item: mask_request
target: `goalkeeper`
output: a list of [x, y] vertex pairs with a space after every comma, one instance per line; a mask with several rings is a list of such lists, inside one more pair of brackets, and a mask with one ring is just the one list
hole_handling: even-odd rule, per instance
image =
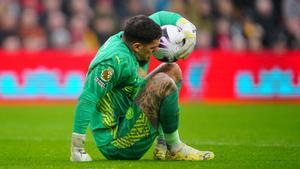
[[89, 125], [98, 148], [107, 159], [122, 160], [127, 160], [140, 159], [151, 146], [157, 136], [157, 142], [153, 153], [154, 159], [163, 160], [209, 160], [214, 158], [214, 154], [209, 151], [199, 151], [183, 143], [180, 139], [178, 131], [179, 118], [178, 95], [182, 79], [181, 71], [178, 65], [174, 63], [168, 64], [162, 64], [149, 74], [146, 74], [148, 67], [150, 57], [157, 50], [160, 43], [161, 31], [160, 25], [175, 25], [181, 28], [185, 33], [185, 43], [183, 47], [177, 51], [175, 57], [179, 59], [186, 58], [195, 46], [196, 32], [195, 26], [178, 14], [165, 11], [161, 11], [153, 14], [149, 17], [142, 15], [135, 16], [128, 21], [123, 31], [111, 36], [99, 50], [89, 67], [84, 87], [77, 104], [75, 113], [71, 147], [71, 161], [92, 161], [91, 157], [84, 151], [84, 144], [86, 137], [86, 131]]

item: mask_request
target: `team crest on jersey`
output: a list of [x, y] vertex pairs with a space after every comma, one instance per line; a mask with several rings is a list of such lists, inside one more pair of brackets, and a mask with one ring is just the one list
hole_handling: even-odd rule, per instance
[[106, 82], [110, 80], [112, 77], [114, 70], [113, 69], [109, 67], [110, 68], [104, 69], [101, 73], [101, 79]]

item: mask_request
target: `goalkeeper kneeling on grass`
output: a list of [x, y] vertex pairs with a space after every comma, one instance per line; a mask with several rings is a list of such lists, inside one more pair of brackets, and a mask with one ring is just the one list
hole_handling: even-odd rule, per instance
[[196, 37], [196, 29], [194, 25], [182, 17], [178, 14], [165, 11], [161, 11], [149, 16], [139, 15], [131, 18], [127, 23], [124, 30], [110, 37], [106, 42], [99, 50], [89, 67], [84, 87], [77, 104], [74, 120], [71, 148], [71, 161], [92, 161], [91, 157], [84, 151], [85, 134], [88, 126], [90, 127], [95, 141], [98, 148], [107, 159], [120, 160], [131, 160], [140, 159], [151, 146], [157, 136], [157, 142], [153, 153], [154, 159], [161, 160], [210, 160], [214, 158], [214, 153], [209, 151], [199, 151], [183, 143], [180, 139], [178, 131], [179, 118], [178, 93], [181, 85], [182, 77], [181, 71], [178, 65], [174, 63], [163, 63], [148, 75], [146, 74], [148, 67], [150, 56], [158, 49], [162, 32], [160, 26], [167, 25], [176, 25], [185, 33], [185, 43], [176, 53], [175, 57], [178, 59], [185, 59], [193, 49], [195, 45]]

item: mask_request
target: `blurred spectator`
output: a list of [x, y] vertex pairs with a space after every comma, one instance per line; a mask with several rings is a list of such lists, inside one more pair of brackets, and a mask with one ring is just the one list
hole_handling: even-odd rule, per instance
[[29, 33], [25, 36], [22, 39], [23, 48], [26, 50], [33, 51], [37, 51], [45, 49], [47, 46], [46, 38], [44, 32], [41, 30], [39, 29], [35, 31], [37, 32], [31, 32]]
[[186, 7], [186, 3], [185, 0], [170, 0], [169, 10], [172, 11], [176, 12], [181, 14], [182, 16], [187, 17]]
[[61, 49], [65, 49], [69, 47], [70, 41], [70, 37], [69, 32], [66, 28], [66, 19], [64, 14], [60, 11], [53, 11], [48, 14], [46, 26], [46, 31], [47, 31], [49, 47], [52, 48]]
[[70, 16], [73, 15], [78, 15], [78, 14], [87, 16], [88, 18], [86, 19], [90, 19], [90, 18], [92, 14], [92, 11], [89, 5], [89, 1], [87, 0], [69, 0], [68, 5], [68, 12]]
[[145, 7], [146, 7], [147, 13], [151, 14], [158, 11], [164, 10], [168, 10], [169, 9], [170, 1], [172, 0], [142, 0]]
[[247, 42], [245, 38], [240, 34], [234, 34], [232, 38], [232, 49], [235, 51], [243, 51], [247, 49]]
[[19, 0], [19, 4], [20, 3], [22, 8], [30, 8], [34, 10], [39, 13], [42, 11], [42, 5], [40, 0]]
[[283, 13], [285, 21], [285, 24], [289, 34], [289, 44], [291, 48], [298, 49], [300, 48], [300, 1], [298, 0], [284, 0], [283, 3]]
[[21, 48], [21, 42], [18, 36], [16, 35], [9, 35], [11, 36], [7, 36], [3, 39], [1, 47], [2, 48], [5, 50], [10, 51], [14, 51]]
[[97, 0], [95, 4], [95, 13], [99, 15], [112, 15], [110, 16], [114, 15], [115, 12], [114, 7], [113, 0]]
[[274, 39], [272, 45], [272, 50], [276, 53], [282, 53], [286, 51], [287, 45], [287, 38], [285, 32], [281, 31], [277, 33], [273, 39]]
[[0, 0], [0, 42], [1, 48], [12, 50], [23, 48], [27, 50], [41, 50], [46, 48], [61, 49], [71, 49], [79, 51], [96, 50], [112, 34], [122, 29], [123, 25], [129, 17], [138, 14], [142, 14], [149, 15], [156, 11], [165, 10], [173, 11], [179, 13], [193, 22], [197, 28], [198, 33], [196, 48], [207, 50], [213, 48], [218, 48], [222, 50], [233, 50], [237, 51], [246, 50], [250, 50], [259, 51], [266, 48], [270, 48], [277, 52], [282, 52], [285, 48], [292, 49], [300, 49], [300, 0], [294, 0], [196, 0], [126, 0], [122, 1], [118, 0]]
[[46, 23], [49, 16], [52, 12], [61, 11], [62, 5], [62, 0], [43, 0], [42, 3], [43, 5], [43, 9], [40, 16], [40, 21], [42, 25], [46, 27]]
[[208, 32], [210, 33], [208, 34], [212, 34], [214, 30], [214, 20], [212, 10], [212, 6], [211, 1], [207, 0], [190, 0], [189, 3], [188, 17], [194, 24], [197, 28], [200, 33], [203, 31]]
[[278, 28], [278, 20], [275, 18], [273, 4], [271, 0], [256, 0], [255, 3], [255, 12], [254, 16], [255, 22], [257, 22], [261, 26], [263, 30], [263, 34], [262, 39], [264, 47], [269, 48], [271, 48], [274, 35], [276, 35], [277, 34], [279, 30], [275, 28]]
[[129, 18], [135, 15], [140, 14], [145, 14], [146, 16], [146, 11], [142, 11], [144, 10], [142, 2], [139, 0], [125, 0], [120, 3], [118, 3], [119, 7], [118, 8], [120, 11], [117, 12], [121, 14], [120, 16], [119, 14], [120, 25], [121, 29], [123, 29], [125, 25], [125, 24]]
[[47, 0], [42, 0], [42, 2], [44, 10], [45, 13], [49, 13], [54, 11], [61, 10], [62, 4], [62, 0], [49, 0], [51, 1]]
[[230, 19], [233, 17], [234, 17], [233, 10], [233, 5], [231, 0], [216, 0], [217, 12], [218, 17], [224, 17]]
[[205, 31], [198, 32], [197, 35], [197, 40], [196, 47], [197, 49], [208, 50], [212, 48], [212, 38], [213, 40], [211, 32], [204, 30]]
[[218, 18], [218, 20], [216, 22], [215, 42], [215, 46], [221, 50], [230, 50], [232, 46], [231, 45], [231, 25], [230, 20], [224, 17], [220, 18]]
[[234, 3], [235, 9], [235, 11], [236, 9], [238, 13], [241, 14], [254, 8], [254, 1], [252, 0], [232, 0], [233, 5]]
[[157, 0], [155, 4], [155, 12], [163, 10], [169, 10], [170, 2], [172, 0]]
[[93, 29], [94, 29], [96, 34], [97, 34], [98, 41], [102, 44], [107, 40], [109, 36], [110, 36], [117, 31], [115, 29], [116, 25], [115, 20], [113, 17], [114, 16], [106, 15], [99, 15], [95, 17], [92, 24], [93, 24]]
[[263, 29], [260, 25], [255, 22], [253, 18], [250, 14], [246, 14], [243, 21], [242, 26], [243, 24], [243, 31], [245, 35], [248, 40], [248, 47], [250, 50], [257, 51], [261, 50], [263, 48], [262, 39], [263, 33]]
[[1, 10], [0, 17], [0, 40], [1, 44], [2, 42], [7, 36], [16, 35], [17, 35], [18, 29], [18, 17], [19, 15], [15, 12], [14, 11], [10, 6], [5, 6], [3, 5]]
[[29, 7], [25, 8], [24, 8], [21, 14], [20, 26], [19, 35], [22, 41], [23, 47], [24, 49], [31, 50], [41, 50], [47, 47], [47, 41], [46, 36], [44, 30], [40, 25], [38, 22], [38, 16], [37, 12], [34, 8]]
[[0, 15], [1, 15], [6, 12], [11, 11], [9, 12], [13, 12], [18, 15], [21, 13], [19, 13], [20, 11], [20, 5], [18, 1], [20, 0], [1, 0], [0, 3]]
[[142, 5], [144, 13], [147, 15], [149, 15], [155, 12], [156, 10], [155, 11], [157, 0], [141, 0]]
[[188, 17], [195, 25], [197, 28], [198, 33], [197, 34], [197, 39], [196, 48], [203, 49], [210, 49], [212, 48], [212, 44], [214, 28], [214, 20], [212, 10], [212, 5], [211, 1], [207, 0], [198, 0], [200, 1], [194, 0], [189, 0], [189, 4]]
[[146, 11], [144, 11], [143, 5], [141, 1], [139, 0], [127, 0], [126, 5], [127, 17], [129, 16], [129, 17], [139, 14], [143, 13], [146, 14]]
[[100, 46], [98, 40], [97, 42], [97, 37], [95, 33], [88, 27], [88, 21], [87, 16], [81, 14], [77, 14], [77, 15], [72, 16], [70, 20], [69, 31], [70, 29], [70, 44], [71, 49], [75, 50], [76, 51], [94, 51], [98, 49], [99, 47]]
[[117, 24], [117, 16], [115, 15], [115, 11], [114, 7], [113, 0], [97, 0], [95, 4], [95, 13], [93, 19], [90, 21], [92, 22], [91, 24], [92, 28], [95, 32], [100, 45], [102, 45], [107, 39], [110, 36], [118, 30], [116, 28], [120, 26], [118, 25]]

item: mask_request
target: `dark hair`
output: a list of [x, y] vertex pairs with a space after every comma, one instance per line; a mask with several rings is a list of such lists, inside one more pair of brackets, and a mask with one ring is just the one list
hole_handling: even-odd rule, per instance
[[153, 40], [158, 39], [161, 37], [162, 33], [160, 26], [157, 24], [151, 19], [144, 15], [138, 15], [129, 19], [125, 26], [124, 35], [126, 41], [130, 43], [139, 42], [144, 44], [151, 43]]

